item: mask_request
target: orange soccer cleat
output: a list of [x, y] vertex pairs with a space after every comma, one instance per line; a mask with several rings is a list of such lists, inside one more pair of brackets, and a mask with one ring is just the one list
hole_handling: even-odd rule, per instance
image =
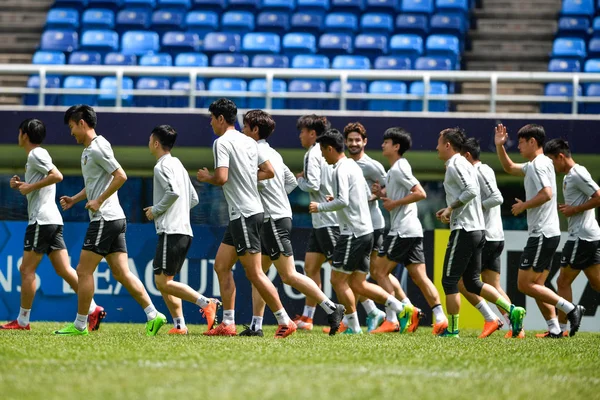
[[489, 336], [495, 332], [495, 331], [499, 330], [504, 326], [503, 322], [499, 319], [495, 319], [497, 320], [486, 322], [488, 321], [485, 322], [482, 333], [477, 337], [480, 338], [485, 338]]
[[274, 337], [276, 339], [282, 339], [287, 337], [291, 335], [297, 330], [297, 324], [290, 320], [289, 324], [287, 325], [279, 325]]
[[437, 323], [433, 325], [432, 334], [435, 335], [439, 335], [445, 332], [448, 327], [448, 320], [444, 320], [444, 321]]
[[0, 330], [30, 330], [30, 324], [28, 324], [24, 327], [23, 327], [19, 325], [17, 320], [15, 320], [3, 325], [0, 326]]
[[187, 335], [188, 333], [188, 329], [179, 329], [175, 327], [172, 327], [167, 333], [167, 334], [172, 335]]
[[386, 319], [377, 329], [373, 330], [370, 332], [371, 334], [386, 333], [390, 333], [399, 332], [400, 330], [400, 326], [398, 322], [393, 323]]
[[216, 314], [222, 303], [218, 299], [211, 298], [209, 304], [205, 308], [201, 308], [199, 311], [206, 320], [208, 325], [207, 332], [213, 329], [214, 325], [217, 320]]
[[99, 329], [102, 321], [106, 316], [106, 313], [103, 307], [97, 305], [93, 312], [88, 315], [88, 330], [91, 331], [95, 331]]
[[235, 324], [226, 325], [222, 321], [222, 323], [215, 327], [203, 333], [203, 335], [208, 336], [235, 336], [237, 335], [236, 328]]

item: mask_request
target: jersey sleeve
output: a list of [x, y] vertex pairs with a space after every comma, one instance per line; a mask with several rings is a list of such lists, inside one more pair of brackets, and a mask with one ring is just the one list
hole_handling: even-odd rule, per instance
[[533, 173], [533, 181], [538, 192], [546, 187], [552, 187], [552, 179], [554, 179], [554, 169], [546, 167], [543, 163], [539, 162], [532, 162], [530, 168], [530, 173]]
[[223, 167], [225, 168], [229, 168], [230, 156], [230, 142], [224, 141], [226, 140], [217, 139], [213, 144], [214, 165], [214, 169]]
[[122, 167], [116, 159], [112, 148], [108, 142], [104, 141], [98, 143], [98, 146], [93, 148], [91, 152], [91, 156], [96, 163], [109, 174], [113, 173], [118, 169]]
[[177, 186], [175, 177], [173, 171], [165, 165], [156, 166], [154, 170], [155, 176], [154, 183], [160, 186], [164, 194], [160, 201], [151, 208], [154, 215], [160, 215], [167, 211], [168, 209], [180, 196], [181, 191]]
[[478, 178], [480, 187], [482, 206], [485, 210], [488, 210], [503, 203], [503, 198], [499, 189], [498, 189], [494, 173], [490, 167], [482, 165], [478, 171]]
[[575, 177], [574, 182], [576, 187], [587, 196], [591, 197], [595, 193], [600, 189], [599, 185], [593, 180], [588, 170], [583, 167], [578, 167], [573, 177]]
[[270, 160], [268, 149], [265, 148], [261, 146], [257, 146], [258, 164], [259, 165], [260, 165]]
[[478, 190], [476, 183], [472, 174], [460, 163], [456, 162], [455, 164], [449, 165], [447, 171], [450, 175], [451, 179], [453, 179], [460, 188], [461, 189], [461, 193], [458, 199], [461, 203], [466, 204], [477, 196]]
[[48, 152], [44, 149], [39, 148], [30, 152], [31, 157], [30, 158], [31, 162], [29, 167], [34, 169], [44, 174], [48, 174], [52, 170], [56, 168], [52, 161], [52, 159]]
[[324, 161], [319, 150], [315, 152], [313, 148], [309, 153], [305, 162], [304, 177], [298, 179], [298, 187], [305, 192], [318, 192], [321, 185], [321, 169], [326, 166], [323, 165]]
[[287, 194], [291, 193], [298, 185], [297, 181], [295, 177], [289, 168], [285, 164], [283, 165], [284, 171], [284, 181], [285, 189]]
[[396, 174], [395, 175], [395, 179], [404, 187], [408, 190], [411, 190], [412, 188], [420, 183], [414, 176], [412, 172], [412, 168], [407, 163], [400, 164]]
[[[318, 210], [321, 212], [329, 211], [328, 212], [340, 210], [349, 205], [349, 193], [350, 179], [349, 174], [346, 169], [342, 168], [338, 166], [335, 172], [334, 179], [336, 183], [336, 188], [337, 190], [333, 200], [329, 202], [321, 203], [318, 204]], [[364, 180], [362, 176], [360, 177]]]

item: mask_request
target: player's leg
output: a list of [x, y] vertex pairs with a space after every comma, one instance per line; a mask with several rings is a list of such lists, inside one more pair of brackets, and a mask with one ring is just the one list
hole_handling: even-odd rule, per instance
[[[371, 276], [376, 280], [378, 285], [386, 291], [396, 297], [395, 289], [391, 277], [396, 278], [391, 273], [398, 263], [388, 258], [387, 252], [381, 253], [380, 251], [373, 261], [373, 264], [371, 268]], [[373, 333], [382, 333], [395, 332], [399, 331], [400, 327], [398, 319], [397, 312], [389, 307], [385, 307], [385, 320], [376, 328], [369, 331]], [[386, 245], [389, 245], [389, 240], [385, 239], [382, 250], [387, 249]]]
[[[571, 268], [570, 266], [566, 266], [561, 268], [557, 282], [557, 291], [558, 295], [562, 297], [566, 300], [572, 302], [572, 284], [579, 274], [580, 274], [581, 270]], [[561, 332], [566, 332], [568, 324], [566, 313], [559, 311], [558, 314], [558, 319]]]
[[[161, 291], [161, 294], [166, 305], [173, 320], [173, 328], [168, 331], [168, 334], [173, 335], [187, 335], [188, 331], [183, 313], [182, 300], [177, 297]], [[155, 276], [155, 283], [156, 281], [156, 274]]]
[[467, 300], [474, 307], [481, 313], [485, 321], [482, 333], [477, 337], [482, 338], [487, 337], [502, 327], [503, 323], [492, 310], [485, 299], [468, 291], [465, 287], [462, 278], [459, 282], [459, 291]]
[[347, 334], [350, 333], [355, 334], [361, 332], [356, 311], [356, 298], [349, 284], [350, 274], [346, 272], [339, 271], [334, 269], [331, 273], [331, 283], [339, 302], [345, 307], [345, 313], [344, 322], [348, 326], [343, 332]]
[[[262, 326], [266, 304], [253, 284], [252, 286], [252, 304], [253, 314], [251, 323], [247, 328], [238, 335], [243, 336], [257, 336], [262, 337], [264, 334], [262, 330]], [[272, 264], [270, 257], [263, 252], [261, 260], [263, 271], [266, 274]]]

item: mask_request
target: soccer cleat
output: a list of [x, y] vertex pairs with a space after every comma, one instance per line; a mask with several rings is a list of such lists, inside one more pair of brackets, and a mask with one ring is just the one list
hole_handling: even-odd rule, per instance
[[244, 324], [245, 330], [240, 333], [239, 336], [248, 336], [263, 337], [264, 335], [263, 331], [262, 329], [256, 330], [257, 331], [250, 329], [252, 328]]
[[338, 331], [341, 323], [343, 319], [345, 311], [345, 307], [340, 304], [336, 304], [336, 308], [335, 311], [327, 316], [329, 327], [330, 328], [329, 335], [331, 336], [335, 335]]
[[73, 322], [63, 328], [54, 332], [55, 335], [70, 336], [84, 336], [89, 335], [89, 332], [87, 327], [82, 331], [76, 328]]
[[167, 334], [172, 335], [186, 335], [188, 334], [188, 330], [187, 328], [181, 329], [174, 327], [167, 332]]
[[448, 327], [448, 321], [447, 319], [443, 321], [435, 324], [433, 325], [432, 334], [435, 335], [439, 335], [443, 333]]
[[570, 329], [569, 336], [574, 336], [579, 329], [581, 322], [583, 316], [586, 310], [583, 306], [579, 305], [575, 305], [575, 309], [568, 313], [567, 317], [570, 323]]
[[[524, 329], [521, 329], [521, 330], [517, 336], [514, 338], [523, 339], [525, 338], [525, 333]], [[504, 338], [513, 338], [513, 335], [512, 330], [510, 330], [505, 334]]]
[[366, 320], [367, 328], [367, 332], [371, 332], [375, 330], [380, 326], [381, 326], [385, 319], [386, 313], [378, 309], [376, 309], [372, 314], [367, 315]]
[[400, 332], [400, 326], [398, 322], [393, 323], [386, 319], [379, 327], [369, 332], [372, 334], [387, 333]]
[[24, 328], [20, 325], [19, 325], [17, 320], [15, 320], [3, 325], [0, 326], [0, 330], [30, 330], [30, 324], [27, 324]]
[[416, 311], [416, 308], [412, 305], [404, 305], [403, 309], [399, 314], [398, 312], [398, 317], [400, 329], [400, 333], [405, 333], [410, 326], [413, 319], [413, 315]]
[[[342, 333], [349, 327], [342, 322], [341, 322], [337, 331], [337, 333]], [[330, 327], [323, 327], [322, 330], [323, 333], [329, 334], [331, 329]]]
[[146, 326], [146, 335], [149, 336], [156, 336], [161, 327], [167, 323], [167, 319], [165, 315], [159, 312], [158, 312], [156, 317], [154, 319], [147, 321]]
[[497, 319], [493, 321], [486, 321], [482, 332], [478, 337], [479, 338], [486, 338], [492, 334], [496, 331], [501, 329], [502, 328], [504, 324], [500, 319]]
[[459, 338], [459, 331], [457, 330], [452, 332], [447, 329], [446, 328], [443, 332], [438, 335], [438, 337], [451, 338]]
[[564, 331], [563, 334], [564, 337], [568, 337], [569, 336], [569, 332], [568, 331]]
[[418, 329], [420, 322], [420, 321], [425, 315], [419, 308], [415, 307], [414, 308], [414, 309], [409, 327], [408, 326], [407, 332], [412, 333], [413, 333]]
[[297, 322], [295, 321], [291, 321], [296, 324], [297, 328], [298, 329], [307, 330], [309, 331], [313, 329], [313, 319], [305, 316], [301, 316], [299, 320]]
[[222, 323], [203, 333], [203, 335], [208, 336], [235, 336], [237, 335], [236, 328], [235, 324], [226, 325], [223, 321]]
[[363, 333], [362, 329], [357, 330], [359, 331], [354, 331], [354, 330], [348, 327], [342, 334], [347, 335], [362, 335]]
[[538, 338], [546, 338], [559, 339], [564, 337], [562, 333], [556, 334], [554, 334], [548, 331], [545, 332], [540, 334], [536, 334], [535, 337]]
[[511, 305], [509, 316], [512, 328], [513, 337], [517, 337], [522, 329], [523, 325], [523, 321], [526, 314], [526, 310], [522, 307], [518, 307], [513, 305]]
[[279, 325], [274, 337], [276, 339], [282, 339], [287, 337], [291, 335], [297, 330], [297, 326], [291, 319], [288, 325]]
[[217, 321], [217, 317], [216, 315], [218, 310], [222, 304], [218, 299], [210, 298], [210, 303], [204, 308], [200, 308], [199, 312], [200, 312], [202, 316], [206, 319], [208, 327], [207, 331], [213, 330], [214, 325]]
[[88, 329], [91, 331], [95, 331], [99, 329], [102, 321], [106, 316], [106, 313], [103, 307], [97, 305], [93, 312], [89, 314], [88, 315]]

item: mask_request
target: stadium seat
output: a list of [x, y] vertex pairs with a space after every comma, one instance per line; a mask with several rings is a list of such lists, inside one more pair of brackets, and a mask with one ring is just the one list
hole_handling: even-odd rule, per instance
[[75, 51], [70, 54], [68, 63], [72, 65], [102, 65], [102, 56], [99, 52], [85, 51]]
[[60, 30], [64, 29], [69, 30], [77, 30], [79, 27], [79, 13], [76, 9], [56, 8], [50, 10], [47, 15], [45, 29], [55, 29]]
[[344, 33], [348, 33], [353, 34], [358, 31], [358, 19], [354, 14], [337, 12], [328, 14], [325, 19], [325, 29], [327, 32]]
[[147, 53], [155, 53], [159, 51], [159, 37], [156, 32], [134, 31], [128, 31], [123, 34], [121, 40], [122, 43], [121, 48], [122, 53], [127, 54], [143, 55]]
[[[367, 93], [367, 84], [363, 81], [349, 80], [346, 84], [345, 92], [353, 94], [362, 94]], [[346, 99], [346, 110], [364, 110], [365, 108], [364, 100], [358, 99]], [[329, 92], [337, 94], [341, 92], [341, 88], [342, 86], [340, 80], [335, 80], [330, 83], [329, 88]], [[336, 99], [332, 99], [329, 103], [328, 109], [339, 110], [341, 106], [340, 104], [340, 100]]]
[[292, 62], [292, 68], [305, 69], [330, 69], [330, 63], [329, 58], [323, 55], [313, 55], [301, 54], [293, 57]]
[[34, 53], [32, 60], [32, 64], [37, 65], [64, 65], [66, 62], [66, 58], [64, 53], [59, 51], [47, 51], [39, 50]]
[[68, 53], [78, 49], [78, 34], [76, 31], [66, 30], [46, 30], [42, 35], [40, 49], [50, 51], [60, 51]]
[[74, 9], [80, 12], [82, 12], [87, 6], [87, 0], [55, 0], [53, 6], [53, 8], [67, 8]]
[[171, 55], [166, 53], [159, 53], [155, 54], [147, 54], [140, 57], [139, 61], [139, 65], [142, 66], [167, 67], [173, 66], [173, 60]]
[[[267, 91], [267, 84], [265, 79], [252, 79], [248, 85], [248, 91], [266, 93]], [[264, 109], [266, 106], [266, 98], [248, 97], [248, 108], [257, 109]], [[272, 79], [272, 92], [275, 93], [287, 92], [287, 86], [286, 82], [280, 79]], [[272, 98], [272, 109], [285, 109], [285, 98]]]
[[[63, 86], [64, 89], [96, 89], [96, 79], [91, 76], [67, 76], [64, 81]], [[61, 102], [63, 106], [71, 106], [77, 104], [86, 104], [92, 106], [96, 105], [97, 94], [63, 94]]]
[[457, 15], [441, 14], [436, 14], [431, 17], [430, 24], [430, 34], [436, 34], [453, 35], [459, 38], [463, 38], [465, 34], [466, 26], [464, 21], [461, 17]]
[[295, 0], [262, 0], [262, 10], [279, 10], [283, 11], [292, 12], [296, 7]]
[[592, 34], [591, 32], [592, 37], [600, 37], [600, 17], [597, 17], [593, 19], [592, 28]]
[[[100, 82], [99, 88], [109, 92], [105, 93], [98, 94], [98, 105], [111, 107], [116, 105], [117, 87], [117, 79], [114, 77], [105, 77]], [[132, 79], [128, 77], [122, 77], [122, 90], [132, 90], [134, 85]], [[131, 106], [133, 103], [133, 95], [122, 93], [121, 98], [122, 106]]]
[[[407, 87], [404, 82], [394, 81], [372, 81], [369, 86], [368, 93], [375, 94], [407, 94]], [[378, 100], [373, 99], [368, 101], [368, 109], [372, 111], [406, 111], [406, 100], [388, 100], [386, 99]]]
[[371, 68], [371, 64], [368, 58], [364, 56], [352, 55], [354, 56], [346, 55], [339, 55], [334, 58], [332, 64], [332, 69], [346, 69], [367, 70]]
[[261, 0], [229, 0], [228, 10], [240, 11], [240, 10], [253, 12], [251, 13], [255, 14], [260, 8], [261, 4]]
[[200, 10], [209, 11], [221, 12], [227, 8], [227, 0], [192, 0], [192, 8]]
[[588, 18], [584, 17], [561, 17], [558, 22], [558, 26], [557, 37], [577, 37], [586, 40], [588, 36], [590, 28], [590, 22]]
[[554, 40], [553, 47], [551, 57], [556, 58], [564, 58], [575, 59], [583, 62], [587, 55], [586, 49], [586, 45], [584, 40], [579, 38], [559, 38]]
[[[589, 59], [585, 62], [584, 67], [584, 72], [596, 73], [600, 73], [600, 59]], [[565, 71], [568, 72], [579, 72], [579, 70], [575, 71]], [[567, 61], [573, 62], [573, 60], [569, 60]]]
[[312, 12], [299, 12], [292, 15], [291, 22], [291, 29], [296, 32], [301, 33], [307, 33], [317, 35], [324, 29], [324, 19], [323, 15]]
[[214, 32], [219, 30], [219, 18], [216, 12], [210, 11], [189, 11], [186, 16], [186, 22], [187, 31], [199, 34], [199, 39], [203, 40], [205, 35], [210, 32]]
[[563, 0], [562, 2], [561, 15], [568, 16], [581, 16], [591, 18], [595, 15], [595, 7], [594, 0]]
[[158, 10], [153, 12], [151, 21], [152, 23], [151, 28], [155, 31], [161, 35], [169, 31], [176, 31], [185, 28], [184, 24], [185, 20], [185, 12], [178, 10]]
[[[593, 114], [597, 115], [600, 114], [600, 103], [585, 103], [583, 108], [586, 114]], [[586, 96], [593, 97], [600, 97], [600, 84], [592, 83], [587, 86], [586, 92]]]
[[281, 47], [279, 34], [269, 33], [251, 32], [244, 35], [242, 45], [243, 51], [249, 54], [266, 53], [271, 53], [276, 54], [280, 52]]
[[157, 0], [157, 8], [165, 10], [169, 9], [172, 10], [177, 10], [188, 11], [191, 7], [191, 0]]
[[132, 54], [124, 54], [115, 52], [107, 53], [104, 59], [104, 65], [113, 65], [132, 66], [137, 65], [137, 59], [136, 55]]
[[402, 13], [413, 13], [424, 14], [428, 15], [433, 14], [434, 8], [434, 4], [433, 0], [402, 0], [400, 9]]
[[81, 22], [82, 30], [115, 30], [115, 16], [114, 12], [110, 10], [100, 9], [87, 9], [83, 14]]
[[211, 62], [212, 67], [238, 68], [249, 68], [249, 60], [248, 56], [244, 54], [234, 53], [217, 53], [212, 57]]
[[253, 31], [255, 26], [254, 16], [251, 12], [245, 11], [229, 11], [224, 13], [221, 20], [221, 26], [223, 32], [227, 32], [244, 33]]
[[342, 54], [349, 54], [353, 52], [352, 36], [347, 34], [326, 33], [320, 36], [319, 43], [319, 48], [320, 52], [326, 55], [331, 56]]
[[192, 53], [181, 53], [177, 55], [174, 62], [174, 66], [183, 67], [208, 67], [208, 57], [204, 54], [194, 52]]
[[401, 1], [391, 0], [366, 0], [366, 8], [369, 12], [386, 13], [392, 17], [398, 12]]
[[[221, 94], [216, 94], [217, 98], [226, 97], [234, 101], [238, 108], [246, 108], [247, 100], [244, 93], [247, 91], [247, 85], [246, 80], [234, 78], [216, 78], [209, 81], [208, 90], [214, 92], [225, 92]], [[206, 102], [208, 104], [212, 103], [215, 99], [208, 98]]]
[[198, 34], [190, 32], [167, 32], [163, 35], [162, 42], [161, 51], [169, 53], [174, 56], [181, 53], [190, 52], [196, 52], [200, 50], [200, 41]]
[[100, 52], [101, 54], [105, 54], [109, 52], [113, 52], [119, 50], [119, 36], [115, 31], [105, 30], [88, 30], [83, 33], [81, 40], [80, 48], [83, 50], [88, 50]]
[[256, 30], [264, 32], [271, 32], [283, 35], [290, 30], [290, 19], [288, 14], [284, 12], [274, 11], [266, 11], [259, 14], [256, 19]]
[[387, 35], [380, 34], [376, 33], [364, 33], [356, 36], [354, 44], [354, 48], [356, 53], [364, 55], [369, 57], [373, 59], [378, 56], [388, 54], [388, 48]]
[[[60, 78], [56, 76], [46, 76], [46, 83], [45, 88], [51, 89], [55, 89], [60, 88]], [[39, 94], [28, 94], [24, 96], [24, 105], [38, 105], [39, 101]], [[46, 106], [53, 106], [58, 105], [58, 100], [59, 96], [56, 94], [48, 94], [44, 96], [44, 102]], [[40, 80], [39, 76], [35, 75], [29, 78], [27, 84], [27, 88], [34, 89], [40, 89]]]
[[397, 56], [380, 56], [375, 59], [374, 64], [374, 69], [379, 69], [402, 70], [410, 70], [412, 67], [412, 62], [409, 57]]
[[328, 12], [330, 8], [330, 0], [297, 0], [297, 6], [298, 10], [308, 11], [306, 12], [314, 11], [322, 13]]
[[133, 9], [124, 9], [117, 13], [115, 29], [121, 35], [128, 31], [141, 31], [148, 30], [151, 24], [151, 11], [140, 9], [141, 10]]
[[[301, 79], [294, 79], [288, 83], [288, 93], [327, 93], [326, 83], [322, 80]], [[325, 109], [326, 100], [322, 99], [298, 98], [288, 97], [288, 108], [293, 109], [304, 109], [321, 110]]]
[[590, 58], [600, 58], [600, 38], [591, 38], [588, 44], [588, 48], [587, 57]]
[[[170, 107], [180, 107], [180, 108], [189, 106], [189, 101], [187, 95], [185, 96], [171, 96], [169, 101]], [[187, 80], [178, 80], [171, 85], [171, 90], [184, 90], [189, 92], [190, 88], [190, 82]], [[195, 107], [198, 108], [204, 108], [205, 106], [204, 97], [200, 96], [196, 96]], [[196, 90], [201, 91], [205, 91], [205, 83], [200, 80], [196, 80]]]
[[[566, 96], [571, 98], [573, 95], [573, 85], [566, 83], [551, 83], [546, 85], [544, 95], [548, 97]], [[541, 105], [541, 109], [542, 113], [565, 114], [572, 114], [572, 103], [568, 102], [558, 103], [560, 102], [543, 102]], [[582, 96], [582, 89], [580, 85], [578, 88], [578, 95]], [[582, 103], [579, 103], [579, 113], [583, 111]]]
[[435, 5], [437, 12], [444, 13], [456, 13], [461, 14], [466, 16], [469, 12], [470, 8], [469, 0], [436, 0]]
[[416, 59], [414, 66], [414, 70], [444, 70], [448, 71], [454, 69], [453, 64], [451, 59], [446, 57], [436, 57], [429, 56], [425, 57], [420, 57]]
[[364, 0], [330, 0], [330, 7], [331, 11], [340, 12], [344, 12], [353, 13], [359, 15], [363, 12], [365, 7]]
[[241, 38], [239, 34], [230, 32], [224, 33], [211, 32], [206, 35], [204, 39], [204, 52], [208, 53], [231, 52], [239, 52], [241, 49]]
[[151, 11], [155, 9], [156, 7], [156, 0], [123, 0], [123, 8], [126, 9], [134, 9]]
[[401, 14], [397, 16], [395, 23], [395, 32], [402, 34], [414, 34], [419, 36], [423, 39], [427, 36], [429, 31], [428, 22], [428, 18], [423, 15], [405, 14]]
[[[168, 78], [152, 77], [141, 77], [136, 84], [136, 89], [143, 90], [151, 90], [162, 91], [170, 89], [170, 82]], [[135, 105], [139, 107], [169, 107], [169, 96], [162, 92], [158, 92], [156, 96], [148, 96], [136, 95], [135, 100]]]
[[581, 64], [578, 60], [568, 59], [553, 59], [549, 62], [548, 71], [551, 72], [581, 72]]
[[289, 60], [287, 56], [266, 54], [268, 55], [258, 54], [252, 58], [251, 66], [254, 68], [289, 68]]
[[398, 55], [410, 58], [411, 62], [414, 62], [415, 59], [423, 54], [423, 41], [421, 37], [417, 35], [413, 34], [397, 34], [392, 37], [390, 43], [389, 50], [391, 54]]
[[378, 33], [391, 34], [394, 30], [393, 20], [392, 16], [388, 14], [378, 13], [367, 13], [362, 15], [360, 24], [362, 33]]
[[122, 0], [88, 0], [87, 8], [99, 8], [111, 10], [114, 12], [116, 12], [121, 8], [122, 4]]
[[431, 35], [427, 38], [426, 45], [426, 52], [427, 56], [438, 56], [450, 58], [452, 62], [453, 68], [459, 69], [460, 57], [461, 52], [459, 39], [454, 36], [448, 35]]
[[283, 38], [283, 51], [286, 55], [303, 54], [312, 53], [316, 53], [316, 40], [314, 35], [306, 33], [287, 33]]
[[[430, 100], [428, 103], [428, 110], [431, 112], [444, 112], [448, 111], [448, 102], [445, 100]], [[437, 82], [430, 82], [429, 93], [431, 95], [448, 95], [448, 88], [445, 83]], [[410, 87], [410, 94], [423, 96], [424, 92], [424, 83], [419, 81], [411, 83]], [[423, 110], [423, 104], [422, 100], [411, 100], [409, 103], [409, 111], [415, 112], [419, 112]]]

